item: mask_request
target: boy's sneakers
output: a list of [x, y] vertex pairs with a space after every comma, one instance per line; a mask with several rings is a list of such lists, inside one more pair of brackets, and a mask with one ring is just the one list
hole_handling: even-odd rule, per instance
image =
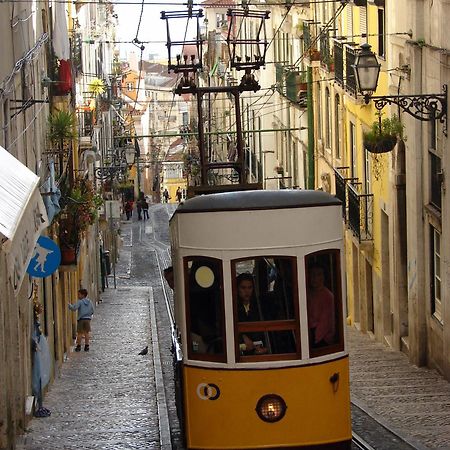
[[89, 350], [89, 345], [85, 345], [84, 350], [86, 352], [90, 351]]
[[75, 349], [76, 352], [80, 352], [81, 350], [81, 345], [77, 345]]

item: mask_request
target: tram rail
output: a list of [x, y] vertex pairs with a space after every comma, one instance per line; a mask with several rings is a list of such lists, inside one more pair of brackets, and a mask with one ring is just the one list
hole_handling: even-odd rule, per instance
[[352, 432], [352, 448], [358, 449], [361, 450], [375, 450], [375, 448], [373, 447], [364, 440], [361, 436], [354, 432]]

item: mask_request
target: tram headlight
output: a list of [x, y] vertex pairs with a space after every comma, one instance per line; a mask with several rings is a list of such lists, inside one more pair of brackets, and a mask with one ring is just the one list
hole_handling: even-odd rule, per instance
[[282, 419], [286, 412], [287, 407], [285, 401], [279, 396], [275, 394], [269, 394], [260, 398], [258, 402], [256, 407], [256, 411], [261, 420], [268, 422], [276, 422]]

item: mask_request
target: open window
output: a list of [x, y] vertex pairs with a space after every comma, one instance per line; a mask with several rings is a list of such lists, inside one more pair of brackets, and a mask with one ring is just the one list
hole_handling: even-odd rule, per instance
[[186, 317], [188, 344], [188, 355], [190, 359], [226, 362], [225, 347], [225, 337], [223, 295], [222, 261], [217, 259], [196, 256], [184, 258], [184, 262], [186, 301]]
[[343, 331], [342, 292], [340, 269], [340, 255], [339, 250], [332, 249], [315, 253], [305, 256], [307, 306], [310, 356], [315, 357], [344, 350]]
[[300, 358], [300, 345], [297, 272], [296, 258], [280, 256], [267, 256], [236, 260], [232, 261], [231, 273], [233, 278], [233, 293], [235, 341], [236, 360], [241, 362], [263, 360], [296, 359]]

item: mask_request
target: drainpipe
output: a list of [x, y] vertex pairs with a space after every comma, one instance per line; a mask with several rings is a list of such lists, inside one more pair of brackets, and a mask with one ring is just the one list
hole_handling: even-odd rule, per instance
[[312, 68], [313, 67], [307, 67], [307, 106], [308, 128], [308, 170], [307, 189], [315, 189], [315, 175], [314, 152], [315, 143], [314, 140], [314, 121], [313, 98]]

